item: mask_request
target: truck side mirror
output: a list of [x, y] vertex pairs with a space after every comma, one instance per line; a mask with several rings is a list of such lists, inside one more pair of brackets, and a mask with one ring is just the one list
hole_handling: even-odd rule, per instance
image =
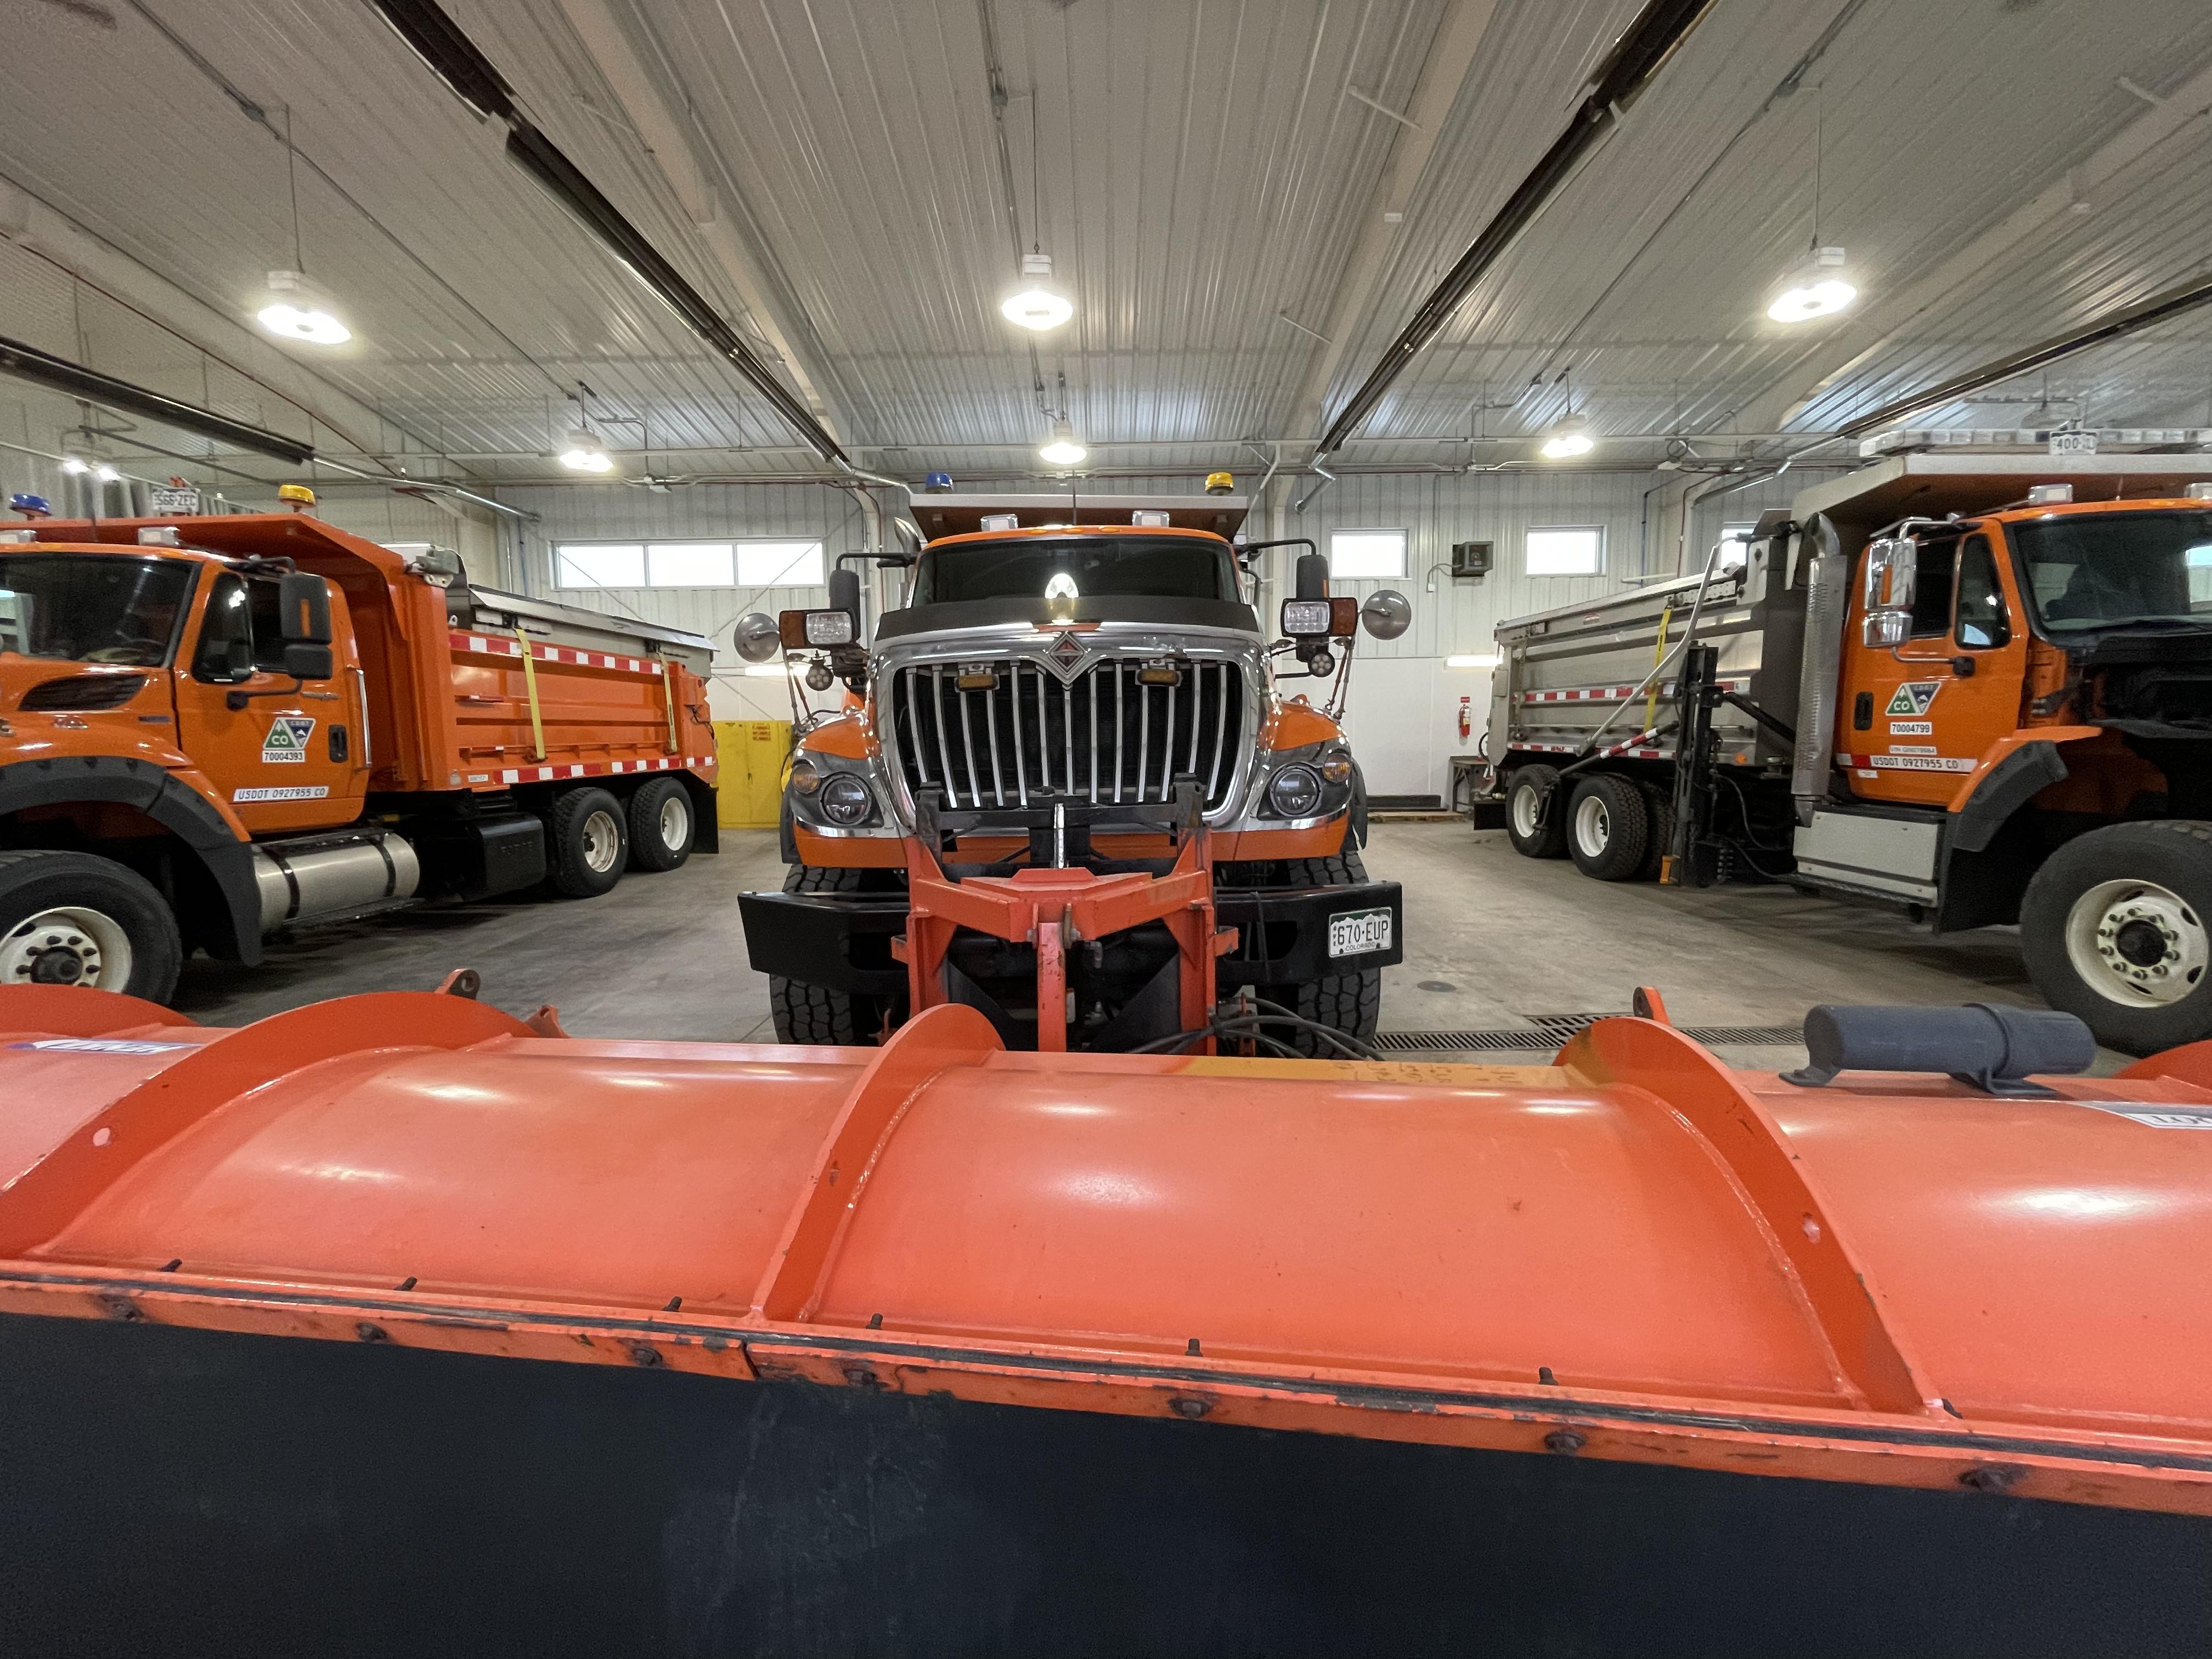
[[829, 608], [845, 611], [854, 617], [856, 628], [860, 609], [860, 583], [858, 573], [841, 565], [830, 572], [828, 578]]
[[1403, 594], [1395, 590], [1381, 589], [1370, 594], [1360, 609], [1360, 622], [1369, 634], [1378, 640], [1389, 641], [1401, 637], [1412, 623], [1412, 606]]
[[[309, 574], [295, 572], [279, 578], [280, 623], [281, 635], [285, 643], [328, 647], [332, 638], [331, 617], [327, 589], [323, 578]], [[329, 678], [327, 666], [321, 674], [302, 678]], [[324, 653], [324, 661], [328, 661], [329, 653]]]
[[333, 652], [330, 645], [288, 641], [283, 651], [284, 672], [300, 680], [326, 680], [333, 677], [335, 666]]
[[1919, 546], [1911, 537], [1876, 538], [1869, 544], [1864, 583], [1864, 608], [1870, 611], [1879, 610], [1909, 610], [1914, 600]]
[[1310, 552], [1299, 556], [1295, 568], [1296, 597], [1302, 600], [1320, 600], [1328, 598], [1328, 562], [1326, 556], [1317, 552]]
[[1868, 612], [1863, 620], [1863, 641], [1867, 648], [1891, 648], [1902, 645], [1909, 636], [1911, 617], [1909, 611], [1899, 610], [1879, 610]]

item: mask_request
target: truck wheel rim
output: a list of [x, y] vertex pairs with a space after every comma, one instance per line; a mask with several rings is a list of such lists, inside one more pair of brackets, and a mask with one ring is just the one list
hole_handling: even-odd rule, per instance
[[63, 906], [40, 912], [16, 926], [0, 943], [0, 984], [82, 985], [118, 991], [129, 982], [134, 963], [126, 930], [111, 916], [82, 906]]
[[1537, 817], [1538, 792], [1531, 786], [1524, 785], [1512, 791], [1510, 811], [1514, 832], [1524, 840], [1532, 838], [1538, 833]]
[[585, 864], [594, 872], [603, 874], [612, 869], [620, 851], [619, 831], [612, 813], [602, 809], [590, 813], [586, 819], [581, 831]]
[[2128, 1006], [2164, 1006], [2180, 1001], [2201, 986], [2212, 956], [2212, 939], [2197, 909], [2172, 890], [2153, 883], [2122, 879], [2099, 884], [2080, 896], [2069, 913], [2065, 940], [2070, 963], [2078, 976], [2107, 1000]]
[[680, 794], [671, 794], [663, 803], [659, 816], [659, 832], [664, 846], [671, 852], [679, 851], [688, 844], [690, 831], [690, 811], [687, 800]]
[[1585, 798], [1575, 810], [1573, 823], [1576, 839], [1580, 850], [1588, 857], [1602, 856], [1609, 839], [1609, 815], [1602, 798], [1594, 794]]

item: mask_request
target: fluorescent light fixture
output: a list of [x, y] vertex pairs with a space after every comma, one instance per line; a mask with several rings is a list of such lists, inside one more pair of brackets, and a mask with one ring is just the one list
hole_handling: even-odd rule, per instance
[[558, 458], [562, 465], [569, 470], [592, 474], [605, 474], [612, 469], [613, 463], [602, 444], [589, 432], [580, 428], [569, 431], [565, 440], [566, 447]]
[[1041, 459], [1057, 465], [1072, 465], [1081, 462], [1088, 453], [1086, 448], [1075, 440], [1070, 422], [1064, 416], [1054, 419], [1050, 441], [1038, 451]]
[[1859, 291], [1843, 274], [1846, 250], [1839, 246], [1819, 247], [1810, 263], [1784, 278], [1782, 288], [1768, 305], [1766, 313], [1771, 319], [1788, 325], [1839, 313], [1851, 304]]
[[1497, 653], [1453, 655], [1447, 657], [1445, 665], [1448, 669], [1462, 670], [1493, 670], [1501, 665], [1502, 658]]
[[60, 462], [61, 471], [71, 475], [82, 475], [91, 471], [89, 464], [76, 457], [68, 457]]
[[112, 483], [120, 481], [121, 473], [112, 465], [103, 462], [94, 465], [91, 474], [100, 483]]
[[1547, 459], [1559, 459], [1577, 457], [1589, 453], [1594, 447], [1594, 441], [1588, 433], [1586, 422], [1582, 416], [1570, 414], [1554, 426], [1541, 448], [1541, 454]]
[[1010, 322], [1042, 332], [1063, 325], [1073, 316], [1073, 302], [1051, 285], [1051, 256], [1034, 252], [1023, 257], [1024, 286], [1001, 301], [1001, 313]]
[[327, 299], [313, 288], [300, 272], [281, 270], [269, 272], [268, 287], [273, 299], [257, 313], [257, 319], [265, 330], [281, 337], [326, 345], [343, 343], [351, 337], [351, 331], [335, 312]]

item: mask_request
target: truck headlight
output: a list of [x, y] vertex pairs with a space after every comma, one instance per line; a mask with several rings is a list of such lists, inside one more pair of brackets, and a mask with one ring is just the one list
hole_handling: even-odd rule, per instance
[[843, 825], [856, 825], [866, 817], [873, 806], [873, 795], [865, 780], [851, 773], [836, 773], [830, 775], [820, 783], [818, 799], [821, 811], [834, 823]]
[[790, 775], [790, 785], [793, 791], [803, 796], [812, 796], [821, 787], [821, 779], [817, 769], [811, 761], [800, 759], [793, 762]]
[[1321, 804], [1323, 781], [1315, 768], [1301, 763], [1287, 766], [1276, 772], [1268, 783], [1267, 794], [1270, 806], [1284, 817], [1298, 818], [1312, 815]]

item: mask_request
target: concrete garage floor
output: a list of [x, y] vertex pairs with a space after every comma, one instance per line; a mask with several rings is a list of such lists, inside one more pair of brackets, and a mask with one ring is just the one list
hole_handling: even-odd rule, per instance
[[[1824, 901], [1779, 885], [1738, 885], [1698, 892], [1590, 882], [1566, 861], [1531, 861], [1515, 855], [1501, 831], [1475, 832], [1458, 820], [1377, 823], [1365, 859], [1371, 874], [1404, 883], [1407, 895], [1407, 962], [1386, 973], [1383, 1031], [1517, 1028], [1527, 1017], [1625, 1011], [1638, 983], [1658, 986], [1676, 1023], [1693, 1026], [1797, 1025], [1806, 1007], [1820, 1001], [1954, 1004], [1981, 1000], [2038, 1006], [2008, 931], [1993, 928], [1938, 939], [1892, 912]], [[198, 957], [185, 966], [177, 1006], [202, 1023], [230, 1025], [331, 997], [371, 990], [434, 988], [451, 968], [474, 967], [484, 976], [483, 999], [521, 1016], [550, 1001], [579, 1036], [772, 1041], [765, 980], [748, 969], [734, 896], [781, 881], [773, 832], [724, 831], [722, 853], [665, 874], [632, 874], [606, 897], [580, 902], [542, 899], [416, 910], [275, 943], [263, 968], [248, 970]], [[1719, 1050], [1736, 1064], [1778, 1068], [1802, 1063], [1802, 1050], [1758, 1046]], [[1487, 1057], [1530, 1063], [1534, 1051]]]

